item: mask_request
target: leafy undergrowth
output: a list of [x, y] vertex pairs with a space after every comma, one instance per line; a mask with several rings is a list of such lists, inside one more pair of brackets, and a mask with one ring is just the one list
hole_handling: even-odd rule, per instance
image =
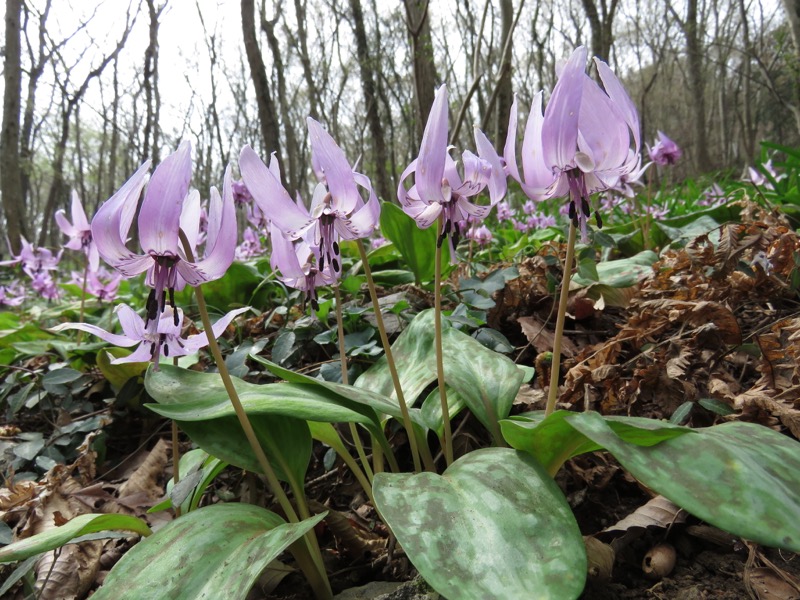
[[[571, 299], [560, 408], [665, 419], [698, 427], [734, 420], [755, 422], [800, 439], [800, 308], [796, 284], [800, 239], [783, 218], [744, 203], [739, 224], [726, 224], [641, 263], [625, 263], [635, 285], [614, 287], [578, 278]], [[3, 427], [0, 439], [18, 458], [24, 457], [46, 474], [37, 481], [16, 480], [0, 492], [0, 542], [9, 542], [12, 531], [22, 538], [90, 512], [142, 516], [154, 530], [173, 519], [171, 510], [147, 512], [164, 499], [172, 473], [169, 425], [141, 406], [146, 399], [144, 388], [126, 384], [137, 368], [121, 373], [110, 368], [107, 359], [99, 358], [96, 365], [74, 363], [49, 380], [43, 388], [60, 402], [26, 410], [29, 395], [19, 397], [14, 424]], [[583, 598], [797, 598], [800, 594], [800, 559], [751, 544], [705, 524], [639, 485], [606, 453], [592, 453], [569, 460], [556, 478], [577, 518], [589, 550], [590, 578]], [[374, 581], [406, 581], [416, 573], [351, 474], [331, 450], [316, 443], [305, 483], [313, 512], [330, 512], [316, 528], [335, 592]], [[486, 323], [521, 351], [512, 357], [520, 364], [535, 365], [536, 377], [519, 392], [513, 413], [543, 408], [554, 325], [552, 282], [559, 279], [563, 247], [548, 242], [534, 255], [515, 265], [518, 277], [505, 270], [461, 286], [461, 300], [481, 289], [494, 294]], [[69, 545], [39, 562], [32, 576], [24, 568], [0, 567], [2, 598], [24, 598], [22, 584], [12, 584], [17, 574], [40, 581], [40, 598], [84, 597], [98, 586], [134, 540], [129, 535], [104, 533], [102, 538]], [[228, 356], [229, 368], [255, 382], [271, 378], [248, 354], [253, 353], [314, 373], [332, 363], [324, 333], [280, 327], [292, 316], [273, 314], [251, 318], [245, 325], [245, 343]], [[259, 478], [234, 468], [223, 469], [203, 496], [187, 497], [188, 490], [215, 470], [196, 453], [186, 457], [181, 477], [193, 484], [172, 490], [172, 501], [207, 504], [239, 500], [273, 509]], [[249, 597], [283, 599], [312, 597], [293, 565], [275, 560], [259, 580]], [[486, 430], [466, 411], [454, 421], [456, 456], [490, 444]], [[412, 285], [386, 289], [387, 305], [424, 307], [430, 296]], [[357, 334], [349, 339], [354, 364], [374, 356], [375, 340]], [[397, 427], [388, 436], [402, 463], [411, 463], [403, 430]], [[43, 358], [33, 355], [21, 368], [35, 370]], [[184, 455], [192, 446], [183, 436], [180, 449]], [[58, 449], [63, 460], [57, 461], [47, 449]]]

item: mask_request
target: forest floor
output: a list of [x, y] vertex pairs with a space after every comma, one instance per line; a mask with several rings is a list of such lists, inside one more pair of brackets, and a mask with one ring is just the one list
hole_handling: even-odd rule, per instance
[[[572, 294], [562, 370], [561, 408], [667, 419], [700, 428], [734, 418], [754, 422], [800, 439], [800, 304], [797, 291], [789, 285], [800, 247], [798, 236], [780, 217], [745, 206], [740, 224], [723, 226], [713, 237], [701, 236], [680, 249], [664, 251], [650, 274], [610, 302], [599, 301], [590, 287]], [[614, 550], [610, 559], [592, 566], [583, 599], [735, 599], [784, 600], [800, 598], [800, 557], [751, 544], [703, 523], [637, 483], [607, 454], [600, 452], [572, 458], [556, 476], [589, 543]], [[48, 517], [64, 518], [77, 511], [124, 511], [146, 517], [154, 527], [172, 518], [169, 511], [147, 515], [145, 510], [163, 498], [165, 482], [172, 474], [168, 425], [144, 410], [106, 408], [107, 456], [95, 467], [96, 457], [88, 448], [74, 466], [52, 468], [43, 481], [0, 491], [0, 510], [18, 513], [17, 532], [34, 526]], [[416, 572], [345, 468], [326, 466], [325, 449], [317, 445], [309, 469], [307, 492], [314, 506], [331, 514], [317, 530], [335, 593], [376, 581], [400, 582], [414, 579]], [[543, 409], [547, 377], [546, 352], [551, 349], [555, 318], [548, 280], [561, 276], [559, 263], [544, 257], [563, 256], [563, 247], [553, 243], [517, 265], [520, 274], [495, 295], [496, 306], [489, 314], [489, 325], [503, 333], [520, 350], [512, 356], [518, 363], [537, 366], [536, 377], [519, 392], [513, 413]], [[91, 551], [73, 551], [71, 571], [79, 571], [81, 597], [98, 585], [132, 541], [116, 538]], [[249, 597], [288, 600], [312, 597], [301, 576], [286, 565], [274, 565], [260, 580]], [[259, 479], [231, 467], [220, 475], [204, 501], [237, 500], [265, 504], [263, 488]], [[488, 444], [485, 431], [466, 413], [454, 423], [456, 454]], [[32, 413], [14, 425], [22, 431], [45, 431], [53, 425]], [[398, 431], [391, 440], [403, 462], [404, 437]], [[71, 569], [59, 566], [50, 573], [55, 581]], [[2, 598], [24, 598], [19, 586]], [[103, 394], [100, 378], [92, 393]], [[189, 450], [190, 442], [182, 437], [181, 450]], [[398, 290], [424, 298], [416, 289]], [[0, 570], [0, 582], [10, 570]], [[275, 335], [272, 330], [252, 334]]]

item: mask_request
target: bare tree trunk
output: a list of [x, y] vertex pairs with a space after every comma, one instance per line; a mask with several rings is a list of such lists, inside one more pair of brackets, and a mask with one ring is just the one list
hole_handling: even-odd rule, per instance
[[800, 132], [800, 0], [782, 0], [783, 5], [786, 12], [791, 31], [793, 43], [795, 48], [794, 64], [792, 65], [793, 79], [793, 101], [789, 107], [794, 115], [798, 132]]
[[708, 145], [708, 136], [705, 119], [706, 106], [705, 101], [705, 81], [703, 77], [703, 53], [700, 36], [701, 29], [698, 22], [698, 0], [688, 0], [686, 19], [681, 21], [673, 6], [669, 5], [670, 10], [680, 25], [686, 41], [688, 76], [688, 85], [692, 100], [691, 106], [693, 127], [695, 134], [696, 158], [696, 168], [702, 172], [707, 172], [711, 170], [711, 160]]
[[513, 99], [512, 76], [512, 45], [506, 42], [511, 34], [515, 21], [512, 0], [500, 0], [501, 14], [501, 33], [502, 53], [500, 71], [497, 86], [494, 135], [495, 145], [502, 149], [507, 133], [509, 113]]
[[274, 31], [278, 16], [271, 20], [267, 20], [264, 12], [266, 4], [262, 1], [261, 30], [266, 34], [273, 61], [273, 68], [277, 82], [277, 91], [286, 142], [286, 151], [288, 167], [286, 177], [291, 190], [298, 190], [300, 185], [300, 174], [298, 164], [300, 152], [295, 131], [291, 118], [289, 104], [290, 100], [285, 80], [285, 72], [280, 45]]
[[607, 0], [600, 0], [600, 11], [593, 0], [582, 0], [582, 4], [586, 15], [590, 25], [591, 33], [591, 47], [593, 55], [600, 58], [606, 62], [610, 60], [611, 47], [613, 43], [613, 21], [618, 4], [618, 0], [611, 0], [610, 7], [607, 3]]
[[147, 0], [149, 19], [149, 43], [146, 49], [143, 79], [146, 103], [146, 117], [144, 131], [144, 142], [141, 159], [143, 161], [152, 156], [154, 165], [159, 163], [159, 128], [160, 96], [158, 82], [158, 54], [159, 48], [158, 41], [159, 17], [166, 6], [166, 2], [157, 8], [152, 0]]
[[6, 0], [4, 72], [4, 98], [2, 128], [0, 135], [0, 188], [6, 220], [7, 233], [11, 252], [18, 255], [21, 248], [21, 238], [25, 233], [23, 191], [20, 162], [21, 62], [21, 20], [22, 0]]
[[[250, 69], [250, 73], [256, 94], [261, 132], [265, 148], [269, 152], [276, 152], [282, 164], [279, 125], [276, 118], [276, 112], [265, 67], [258, 44], [255, 22], [255, 9], [254, 0], [241, 0], [242, 24], [245, 49]], [[285, 168], [282, 174], [285, 180]]]
[[372, 139], [373, 158], [375, 165], [375, 177], [377, 184], [378, 195], [385, 199], [391, 198], [392, 194], [387, 175], [388, 161], [383, 128], [378, 109], [378, 104], [373, 73], [375, 63], [370, 56], [364, 23], [362, 7], [359, 0], [350, 0], [357, 53], [360, 69], [361, 81], [365, 104], [367, 121]]
[[[115, 57], [114, 61], [113, 78], [113, 97], [111, 115], [111, 138], [109, 148], [109, 159], [108, 164], [107, 187], [106, 191], [108, 198], [112, 196], [116, 189], [116, 176], [119, 147], [119, 122], [118, 117], [120, 100], [118, 74], [118, 61]], [[99, 204], [95, 207], [95, 211], [98, 208]], [[96, 199], [99, 203], [100, 198]]]
[[434, 100], [436, 86], [440, 82], [435, 66], [428, 8], [429, 0], [404, 0], [407, 19], [407, 27], [412, 44], [412, 55], [415, 86], [415, 96], [417, 108], [417, 130], [418, 138], [421, 139], [428, 116]]
[[311, 61], [308, 50], [307, 43], [306, 18], [306, 4], [304, 0], [294, 0], [295, 12], [297, 24], [297, 31], [299, 47], [299, 56], [303, 70], [304, 79], [308, 88], [309, 104], [309, 115], [317, 121], [319, 118], [319, 114], [318, 103], [320, 95], [314, 77], [311, 66]]

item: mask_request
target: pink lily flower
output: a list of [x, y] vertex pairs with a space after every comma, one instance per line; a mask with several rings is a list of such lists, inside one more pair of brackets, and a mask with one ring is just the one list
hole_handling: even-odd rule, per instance
[[658, 138], [652, 147], [647, 146], [649, 156], [654, 163], [661, 166], [673, 165], [682, 157], [682, 151], [676, 143], [659, 130], [657, 132]]
[[[182, 339], [181, 332], [184, 318], [182, 310], [167, 306], [159, 317], [154, 331], [148, 325], [130, 306], [122, 304], [116, 308], [123, 334], [114, 334], [94, 325], [83, 323], [64, 323], [52, 328], [55, 333], [68, 329], [85, 331], [119, 347], [139, 346], [132, 354], [112, 360], [112, 364], [152, 361], [157, 369], [161, 353], [166, 357], [177, 357], [192, 354], [209, 344], [205, 331]], [[222, 334], [235, 317], [251, 308], [245, 307], [229, 312], [212, 325], [212, 331], [216, 339]]]
[[[459, 223], [468, 219], [481, 220], [487, 216], [494, 205], [504, 197], [507, 187], [502, 161], [483, 132], [475, 127], [474, 133], [478, 156], [467, 150], [462, 153], [463, 177], [459, 174], [456, 162], [450, 155], [447, 143], [448, 129], [448, 107], [446, 86], [442, 85], [437, 91], [423, 135], [418, 158], [412, 161], [402, 173], [397, 193], [404, 211], [415, 220], [420, 228], [428, 228], [443, 214], [445, 227], [438, 243], [442, 243], [444, 237], [448, 238], [451, 250], [451, 260], [455, 261], [455, 248], [461, 233]], [[489, 205], [476, 205], [468, 200], [488, 187], [490, 199]], [[415, 184], [406, 190], [405, 181], [414, 172]]]
[[[160, 313], [164, 313], [166, 293], [170, 295], [170, 305], [174, 308], [174, 291], [182, 289], [187, 284], [194, 286], [217, 279], [225, 273], [233, 260], [236, 241], [236, 222], [233, 202], [230, 169], [226, 169], [222, 196], [212, 187], [209, 214], [209, 222], [204, 257], [189, 261], [179, 240], [179, 227], [191, 220], [182, 216], [184, 204], [189, 196], [189, 184], [192, 173], [190, 142], [183, 142], [175, 153], [170, 155], [156, 168], [148, 185], [141, 206], [138, 222], [139, 240], [143, 253], [137, 254], [127, 248], [126, 241], [151, 162], [147, 160], [126, 183], [107, 201], [100, 207], [92, 222], [92, 234], [100, 254], [106, 262], [128, 278], [148, 270], [147, 283], [153, 287], [147, 302], [147, 321], [155, 321]], [[197, 244], [197, 226], [186, 233], [191, 245]], [[177, 324], [178, 313], [173, 310], [174, 319]], [[199, 214], [199, 195], [196, 209]]]
[[73, 250], [85, 252], [89, 265], [89, 271], [96, 271], [99, 266], [99, 253], [92, 237], [91, 227], [77, 192], [73, 191], [71, 197], [71, 212], [72, 222], [68, 221], [64, 209], [58, 210], [55, 215], [55, 219], [62, 232], [70, 238], [64, 247]]
[[[306, 209], [301, 202], [295, 202], [281, 184], [280, 172], [276, 158], [272, 156], [268, 168], [248, 145], [241, 150], [239, 165], [242, 177], [256, 204], [289, 241], [300, 239], [308, 231], [312, 232], [311, 243], [319, 248], [319, 268], [323, 271], [326, 264], [331, 264], [337, 277], [341, 269], [341, 262], [338, 239], [352, 240], [367, 237], [377, 227], [380, 211], [380, 205], [369, 179], [362, 174], [355, 172], [348, 162], [344, 153], [324, 128], [310, 116], [307, 120], [310, 137], [313, 169], [319, 181], [313, 193], [310, 210]], [[364, 202], [359, 191], [359, 186], [367, 191], [368, 201]]]

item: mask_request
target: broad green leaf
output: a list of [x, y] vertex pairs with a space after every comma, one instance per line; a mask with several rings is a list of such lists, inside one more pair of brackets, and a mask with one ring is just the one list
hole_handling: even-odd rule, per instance
[[110, 363], [113, 359], [129, 355], [131, 350], [123, 348], [115, 348], [111, 347], [97, 353], [97, 363], [98, 367], [104, 376], [115, 390], [120, 390], [130, 378], [142, 376], [150, 364], [149, 362], [141, 362], [114, 364]]
[[[427, 386], [436, 379], [436, 368], [434, 346], [434, 310], [427, 310], [418, 314], [392, 344], [392, 352], [405, 399], [409, 406], [413, 405]], [[386, 359], [384, 355], [355, 381], [355, 387], [372, 391], [396, 400], [394, 388]], [[443, 329], [451, 327], [447, 320], [443, 319]]]
[[320, 521], [325, 515], [321, 514], [296, 524], [287, 524], [277, 515], [263, 508], [247, 504], [227, 503], [201, 508], [171, 522], [147, 539], [134, 546], [109, 573], [103, 585], [92, 597], [96, 600], [160, 600], [164, 598], [183, 598], [195, 600], [244, 599], [266, 566]]
[[566, 417], [570, 424], [613, 454], [626, 470], [644, 484], [694, 515], [728, 532], [767, 546], [782, 548], [796, 552], [800, 551], [800, 443], [763, 426], [741, 422], [731, 422], [703, 429], [698, 429], [652, 446], [636, 446], [625, 441], [612, 430], [609, 423], [596, 413], [583, 413]]
[[[418, 285], [434, 280], [435, 253], [436, 249], [437, 233], [436, 227], [432, 226], [426, 229], [420, 229], [412, 218], [406, 215], [400, 207], [388, 202], [382, 202], [381, 207], [380, 225], [381, 233], [390, 241], [401, 254], [407, 265], [414, 274]], [[448, 244], [443, 244], [443, 264], [448, 264], [449, 258]]]
[[457, 392], [471, 411], [489, 431], [494, 431], [498, 420], [508, 416], [514, 399], [522, 383], [524, 375], [511, 360], [499, 353], [489, 349], [470, 336], [454, 328], [449, 328], [443, 331], [442, 341], [444, 362], [444, 371], [446, 384]]
[[[515, 416], [500, 422], [500, 426], [504, 438], [512, 448], [530, 453], [551, 475], [556, 473], [564, 462], [574, 456], [603, 449], [602, 445], [575, 429], [569, 419], [577, 414], [563, 410], [558, 410], [545, 419], [543, 411]], [[622, 439], [632, 444], [642, 446], [651, 446], [666, 440], [692, 431], [692, 430], [663, 422], [637, 417], [609, 416], [605, 418], [610, 428]]]
[[575, 519], [561, 491], [538, 463], [525, 454], [504, 448], [491, 448], [471, 452], [455, 462], [441, 475], [428, 472], [416, 474], [376, 474], [374, 484], [376, 507], [421, 575], [434, 589], [445, 597], [462, 600], [482, 600], [520, 598], [567, 600], [578, 597], [583, 589], [587, 566], [584, 544]]
[[609, 261], [600, 262], [596, 264], [596, 278], [582, 276], [580, 272], [572, 277], [570, 285], [571, 289], [599, 284], [613, 288], [623, 288], [633, 286], [645, 275], [652, 271], [652, 265], [658, 259], [658, 255], [653, 251], [645, 250], [631, 257]]
[[75, 517], [63, 525], [47, 530], [35, 535], [0, 548], [0, 563], [22, 560], [34, 555], [60, 547], [79, 537], [93, 533], [110, 530], [120, 530], [131, 531], [146, 536], [152, 533], [150, 529], [145, 522], [138, 518], [131, 516], [119, 514], [85, 514]]
[[[440, 439], [443, 435], [443, 423], [441, 401], [438, 386], [431, 391], [423, 402], [420, 411], [421, 416], [427, 428], [434, 431]], [[451, 420], [461, 412], [466, 406], [460, 395], [451, 389], [447, 389], [448, 411]]]

